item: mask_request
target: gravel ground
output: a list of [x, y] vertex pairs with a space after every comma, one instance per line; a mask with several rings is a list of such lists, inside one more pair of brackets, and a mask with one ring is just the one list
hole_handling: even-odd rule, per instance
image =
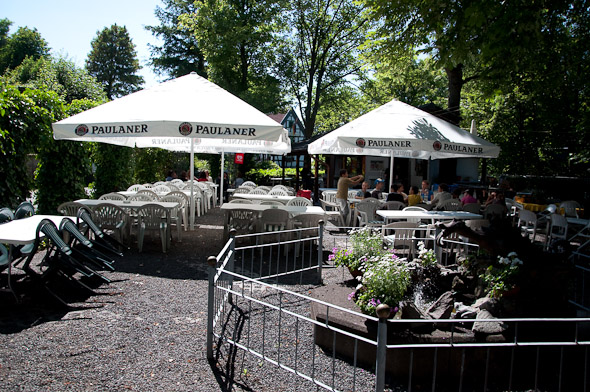
[[[158, 239], [147, 238], [143, 253], [138, 253], [135, 247], [116, 263], [116, 271], [105, 273], [114, 282], [98, 286], [92, 296], [67, 291], [67, 299], [75, 309], [69, 311], [58, 305], [46, 293], [35, 290], [29, 282], [17, 281], [15, 287], [23, 298], [18, 306], [10, 293], [0, 293], [0, 383], [4, 391], [243, 391], [290, 391], [315, 389], [314, 385], [286, 371], [243, 352], [217, 350], [218, 362], [210, 364], [206, 357], [207, 285], [207, 257], [218, 253], [222, 246], [222, 215], [218, 208], [197, 219], [200, 228], [194, 232], [182, 232], [182, 242], [174, 241], [170, 252], [162, 255]], [[298, 354], [302, 358], [315, 356], [321, 366], [331, 366], [332, 359], [310, 344], [303, 345]], [[324, 269], [324, 282], [336, 282], [346, 275], [339, 269]], [[358, 375], [358, 390], [373, 390], [370, 373]], [[351, 366], [336, 360], [337, 373], [351, 375]], [[312, 286], [289, 286], [294, 291], [305, 292]], [[285, 339], [292, 339], [297, 329], [291, 324], [290, 333]], [[301, 329], [298, 336], [311, 335], [311, 330]], [[331, 237], [328, 248], [335, 243]]]

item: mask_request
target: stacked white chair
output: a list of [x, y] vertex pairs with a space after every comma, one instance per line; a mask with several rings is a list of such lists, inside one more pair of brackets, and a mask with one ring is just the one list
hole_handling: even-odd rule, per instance
[[155, 193], [166, 194], [170, 192], [172, 190], [167, 185], [163, 184], [155, 186], [152, 189]]
[[138, 184], [134, 184], [127, 188], [127, 192], [137, 192], [143, 189], [147, 189], [146, 188], [144, 185]]
[[303, 197], [295, 197], [287, 202], [286, 206], [312, 206], [312, 202], [308, 199]]
[[272, 188], [268, 193], [268, 195], [275, 196], [288, 196], [288, 192], [286, 190], [278, 188]]

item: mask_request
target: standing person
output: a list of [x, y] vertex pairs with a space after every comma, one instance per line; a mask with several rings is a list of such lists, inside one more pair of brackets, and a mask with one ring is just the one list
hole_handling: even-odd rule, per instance
[[422, 188], [421, 186], [420, 194], [423, 202], [431, 201], [432, 199], [433, 193], [430, 189], [429, 187], [429, 183], [427, 180], [423, 180], [421, 184]]
[[300, 174], [302, 178], [302, 188], [305, 190], [312, 190], [313, 184], [313, 178], [311, 170], [309, 165], [305, 164], [303, 168], [301, 169]]
[[349, 209], [348, 202], [348, 193], [349, 187], [357, 184], [365, 178], [361, 175], [358, 175], [349, 179], [348, 172], [345, 168], [340, 171], [340, 177], [337, 185], [336, 200], [340, 208], [340, 210], [344, 223], [348, 222]]
[[361, 185], [361, 189], [356, 193], [355, 198], [358, 199], [364, 199], [365, 197], [365, 195], [368, 191], [369, 185], [368, 181], [363, 181]]

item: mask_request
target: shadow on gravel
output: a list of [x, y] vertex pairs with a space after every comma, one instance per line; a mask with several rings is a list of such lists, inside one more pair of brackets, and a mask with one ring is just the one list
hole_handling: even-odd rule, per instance
[[148, 233], [144, 240], [143, 251], [139, 254], [136, 236], [132, 234], [131, 250], [125, 252], [125, 256], [115, 264], [116, 271], [172, 279], [193, 279], [197, 280], [206, 279], [208, 266], [207, 261], [208, 256], [216, 256], [223, 247], [223, 226], [219, 226], [222, 219], [222, 214], [218, 208], [210, 211], [206, 215], [197, 218], [195, 230], [181, 231], [181, 242], [178, 241], [176, 228], [172, 227], [172, 240], [170, 248], [166, 254], [162, 252], [160, 239], [158, 233]]
[[92, 292], [63, 278], [54, 278], [49, 287], [52, 292], [69, 305], [62, 303], [39, 283], [26, 278], [15, 279], [12, 284], [14, 290], [18, 297], [19, 303], [13, 294], [7, 291], [0, 293], [0, 334], [13, 334], [46, 322], [57, 321], [61, 320], [68, 312], [105, 306], [103, 305], [113, 301], [109, 298], [111, 294], [98, 283], [94, 280], [84, 280], [84, 283], [90, 287]]
[[[209, 360], [211, 368], [220, 387], [220, 391], [233, 391], [237, 387], [245, 391], [253, 391], [253, 389], [242, 383], [236, 381], [236, 360], [238, 349], [235, 345], [231, 345], [224, 344], [224, 340], [230, 339], [236, 342], [240, 341], [241, 336], [247, 317], [239, 307], [232, 306], [225, 319], [233, 318], [235, 323], [223, 323], [223, 327], [220, 336], [215, 345], [214, 358]], [[236, 328], [232, 331], [226, 330], [228, 325], [232, 325]], [[242, 367], [238, 365], [238, 370]]]

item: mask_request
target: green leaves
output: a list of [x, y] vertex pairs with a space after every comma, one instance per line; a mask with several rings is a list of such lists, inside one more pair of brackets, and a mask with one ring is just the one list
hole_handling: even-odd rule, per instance
[[103, 29], [91, 43], [92, 48], [86, 63], [87, 68], [89, 73], [96, 78], [98, 82], [102, 84], [107, 97], [110, 99], [126, 95], [139, 90], [144, 81], [143, 77], [136, 74], [141, 69], [134, 46], [125, 26], [121, 27], [115, 24], [108, 28]]

